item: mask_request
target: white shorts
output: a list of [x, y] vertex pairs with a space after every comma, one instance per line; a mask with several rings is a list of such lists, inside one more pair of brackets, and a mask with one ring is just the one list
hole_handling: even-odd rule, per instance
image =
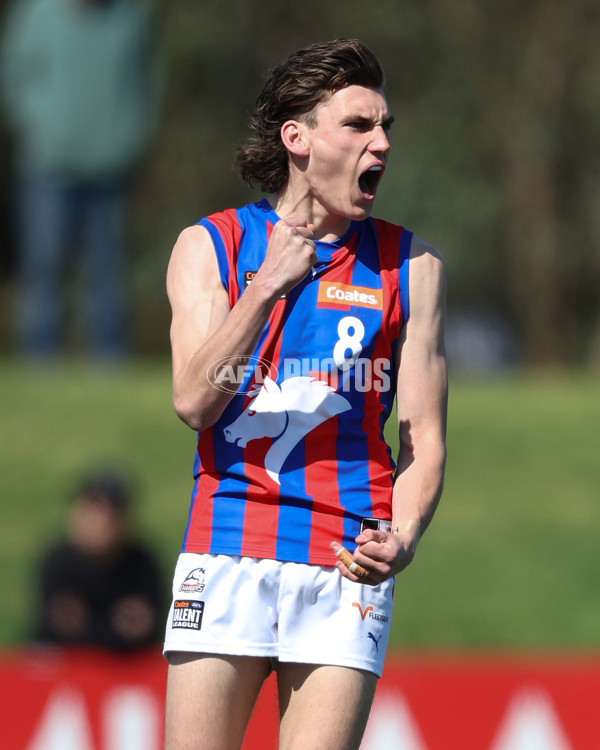
[[167, 622], [164, 655], [175, 651], [268, 657], [284, 662], [345, 666], [369, 671], [381, 676], [391, 623], [394, 580], [390, 579], [375, 587], [349, 581], [335, 568], [264, 559], [206, 554], [181, 553], [176, 567], [173, 586], [173, 600]]

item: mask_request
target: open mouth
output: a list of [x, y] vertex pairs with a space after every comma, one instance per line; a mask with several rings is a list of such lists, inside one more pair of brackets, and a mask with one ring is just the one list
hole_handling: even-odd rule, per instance
[[374, 198], [378, 185], [383, 173], [383, 167], [380, 165], [374, 165], [360, 175], [358, 183], [361, 192], [365, 197]]

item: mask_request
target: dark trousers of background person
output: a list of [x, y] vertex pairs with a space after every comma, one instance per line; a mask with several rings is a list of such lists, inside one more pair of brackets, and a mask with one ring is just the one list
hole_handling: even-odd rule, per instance
[[18, 182], [16, 200], [18, 257], [17, 262], [16, 325], [19, 353], [33, 357], [45, 357], [60, 354], [64, 344], [66, 295], [69, 280], [74, 269], [80, 282], [78, 296], [80, 307], [76, 317], [87, 354], [100, 359], [113, 360], [123, 358], [128, 352], [126, 325], [126, 218], [127, 180], [113, 178], [84, 182], [48, 175], [21, 177]]

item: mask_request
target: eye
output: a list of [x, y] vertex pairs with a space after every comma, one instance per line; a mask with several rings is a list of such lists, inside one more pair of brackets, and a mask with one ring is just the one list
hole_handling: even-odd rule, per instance
[[348, 123], [349, 127], [359, 132], [367, 132], [371, 127], [370, 123], [360, 120], [362, 121], [353, 121]]
[[389, 133], [391, 129], [391, 127], [394, 122], [394, 117], [390, 116], [383, 120], [382, 125], [383, 130], [387, 133]]

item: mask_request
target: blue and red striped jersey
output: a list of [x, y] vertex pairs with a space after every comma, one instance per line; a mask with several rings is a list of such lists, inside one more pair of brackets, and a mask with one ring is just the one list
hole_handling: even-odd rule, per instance
[[[219, 419], [212, 427], [199, 433], [194, 466], [194, 487], [182, 551], [228, 554], [327, 565], [337, 561], [329, 546], [333, 540], [352, 547], [363, 517], [391, 518], [392, 479], [395, 466], [383, 432], [394, 401], [396, 382], [393, 360], [402, 327], [408, 316], [408, 266], [412, 234], [401, 227], [372, 218], [352, 224], [343, 236], [333, 243], [317, 242], [318, 260], [311, 273], [276, 304], [251, 357], [242, 357], [238, 366], [214, 362], [211, 374], [214, 384], [235, 394]], [[222, 280], [232, 307], [250, 283], [264, 258], [270, 232], [279, 218], [265, 199], [256, 203], [214, 214], [200, 221], [212, 238]]]

